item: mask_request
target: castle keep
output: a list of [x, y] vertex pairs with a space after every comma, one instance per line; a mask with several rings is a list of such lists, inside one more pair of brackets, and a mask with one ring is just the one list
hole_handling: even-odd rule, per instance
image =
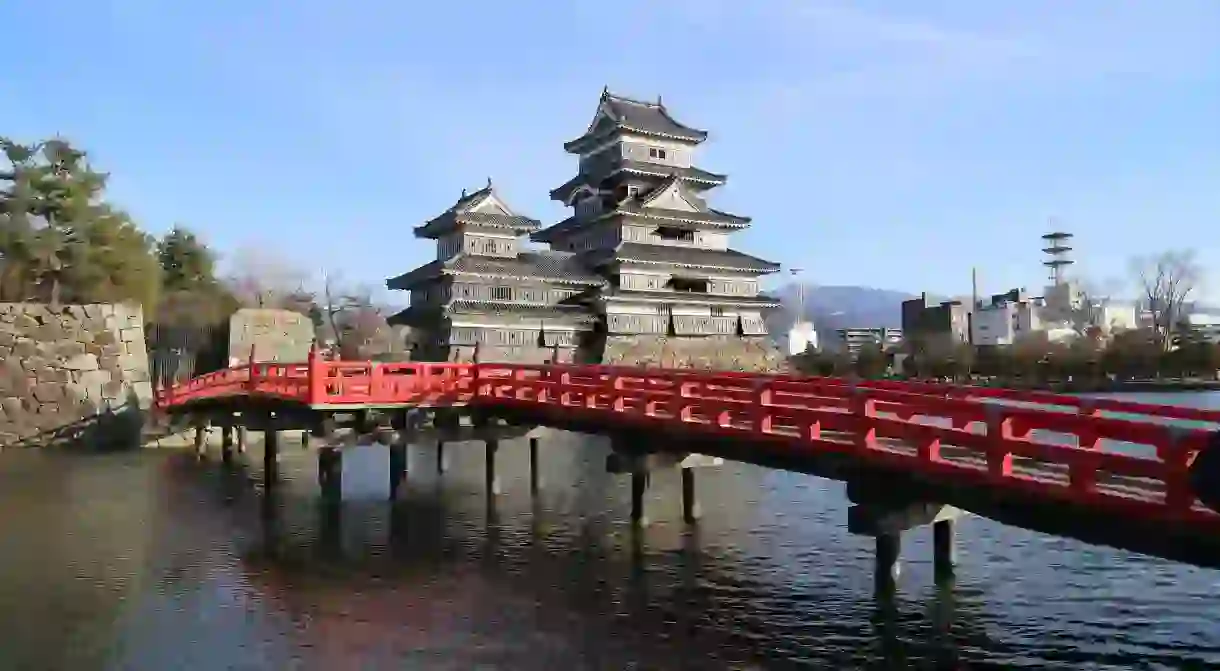
[[[417, 342], [417, 357], [461, 361], [478, 342], [484, 361], [491, 357], [536, 358], [529, 350], [560, 348], [562, 359], [650, 365], [698, 365], [694, 351], [732, 357], [721, 365], [753, 369], [772, 367], [778, 356], [768, 341], [762, 311], [780, 306], [775, 299], [759, 294], [759, 277], [779, 270], [779, 265], [729, 248], [731, 233], [749, 228], [750, 218], [711, 208], [706, 196], [728, 178], [693, 165], [695, 151], [708, 134], [677, 121], [661, 101], [647, 102], [602, 92], [594, 118], [584, 133], [563, 145], [566, 151], [579, 157], [577, 175], [549, 194], [572, 209], [571, 216], [547, 228], [510, 210], [489, 183], [484, 189], [462, 197], [443, 214], [415, 230], [416, 236], [438, 240], [438, 260], [387, 282], [390, 289], [411, 290], [411, 307], [395, 318], [428, 334]], [[524, 236], [549, 246], [549, 251], [522, 250], [519, 242]], [[743, 364], [734, 349], [750, 358], [764, 357], [766, 364]], [[637, 351], [633, 360], [620, 360], [628, 350]]]

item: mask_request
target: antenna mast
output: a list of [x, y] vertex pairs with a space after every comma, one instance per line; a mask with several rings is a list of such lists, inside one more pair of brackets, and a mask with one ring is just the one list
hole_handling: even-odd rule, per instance
[[[1050, 271], [1049, 278], [1053, 286], [1063, 285], [1065, 268], [1075, 262], [1069, 254], [1072, 250], [1071, 243], [1073, 234], [1056, 230], [1041, 236], [1044, 242], [1043, 252], [1047, 258], [1043, 263]], [[1052, 224], [1056, 223], [1052, 219]]]

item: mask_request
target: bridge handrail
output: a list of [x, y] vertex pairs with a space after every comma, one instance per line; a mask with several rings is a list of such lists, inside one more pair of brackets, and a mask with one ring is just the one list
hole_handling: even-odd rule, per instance
[[[1198, 507], [1187, 476], [1190, 460], [1210, 435], [1202, 430], [1095, 416], [1057, 413], [854, 385], [802, 380], [797, 384], [778, 382], [733, 386], [726, 377], [638, 369], [622, 375], [560, 367], [494, 367], [486, 379], [481, 372], [475, 396], [511, 405], [549, 405], [562, 407], [564, 413], [613, 413], [625, 423], [661, 424], [677, 420], [698, 431], [724, 435], [747, 435], [753, 440], [798, 438], [825, 450], [864, 453], [872, 460], [919, 467], [920, 471], [1021, 489], [1085, 505], [1124, 509], [1136, 514], [1157, 517], [1215, 517], [1215, 513]], [[1066, 468], [1063, 483], [1030, 477], [1015, 469], [1014, 458], [1038, 460]], [[1102, 451], [1098, 440], [1106, 437], [1152, 446], [1153, 457]], [[980, 453], [986, 466], [979, 468], [943, 458], [941, 444]], [[1030, 432], [1040, 429], [1077, 436], [1078, 446], [1036, 441]], [[1099, 486], [1107, 474], [1144, 479], [1147, 486], [1137, 489]], [[893, 437], [917, 444], [913, 453], [905, 454], [888, 447], [883, 439]], [[911, 421], [916, 415], [949, 420], [952, 427]], [[851, 443], [825, 440], [823, 430], [851, 435]], [[1155, 485], [1164, 489], [1158, 501], [1135, 495], [1151, 493]], [[985, 432], [968, 431], [970, 424], [983, 423]]]
[[[875, 381], [615, 366], [356, 362], [322, 360], [315, 347], [305, 363], [250, 362], [200, 376], [156, 393], [159, 408], [235, 395], [266, 396], [314, 406], [474, 403], [561, 409], [562, 413], [613, 415], [616, 422], [656, 425], [679, 421], [690, 430], [718, 435], [749, 436], [752, 441], [794, 440], [824, 451], [854, 451], [874, 461], [967, 480], [978, 480], [1093, 505], [1119, 506], [1141, 515], [1215, 515], [1197, 508], [1188, 479], [1189, 464], [1211, 435], [1203, 429], [1141, 420], [1139, 416], [1220, 423], [1220, 412], [1028, 391], [914, 382]], [[1023, 476], [1019, 460], [1033, 459], [1063, 468], [1062, 483]], [[1113, 475], [1140, 478], [1143, 498], [1100, 484]], [[972, 467], [943, 456], [941, 444], [976, 454], [984, 465]], [[1145, 445], [1147, 454], [1127, 454], [1103, 449], [1102, 439]], [[895, 449], [887, 439], [902, 439], [916, 446], [910, 454]], [[1073, 445], [1056, 442], [1046, 434], [1071, 437]], [[825, 432], [836, 432], [850, 439], [828, 439]], [[1159, 487], [1159, 500], [1149, 500], [1148, 493]]]

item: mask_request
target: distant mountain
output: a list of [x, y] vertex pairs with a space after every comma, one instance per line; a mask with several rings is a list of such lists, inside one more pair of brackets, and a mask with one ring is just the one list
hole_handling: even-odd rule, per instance
[[[876, 327], [901, 328], [901, 303], [918, 295], [906, 292], [854, 286], [805, 285], [804, 318], [812, 320], [822, 340], [833, 338], [836, 329], [858, 327]], [[781, 299], [784, 305], [783, 309], [773, 311], [768, 321], [770, 332], [781, 339], [796, 320], [799, 301], [799, 285], [790, 284], [771, 292]]]

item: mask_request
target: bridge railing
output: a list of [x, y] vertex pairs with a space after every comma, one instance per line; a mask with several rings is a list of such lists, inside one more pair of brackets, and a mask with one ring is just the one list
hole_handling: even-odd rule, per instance
[[1165, 418], [1220, 423], [1220, 412], [1054, 394], [944, 385], [660, 369], [637, 369], [607, 366], [348, 362], [322, 360], [314, 350], [305, 364], [250, 363], [199, 377], [158, 394], [158, 404], [172, 405], [235, 394], [262, 395], [318, 406], [480, 403], [522, 406], [618, 424], [663, 428], [681, 424], [685, 430], [711, 435], [740, 437], [764, 450], [783, 442], [786, 450], [851, 453], [872, 461], [957, 481], [1007, 487], [1082, 504], [1111, 507], [1132, 514], [1166, 518], [1217, 515], [1198, 506], [1187, 475], [1191, 461], [1211, 436], [1208, 431], [1164, 422]]
[[469, 390], [475, 375], [473, 364], [423, 363], [417, 362], [399, 363], [337, 361], [325, 361], [314, 347], [305, 363], [255, 362], [253, 349], [247, 363], [200, 376], [179, 384], [155, 391], [156, 406], [160, 408], [232, 396], [253, 396], [291, 401], [313, 406], [380, 405], [411, 403], [438, 405], [468, 402], [471, 395]]
[[[615, 424], [662, 428], [678, 422], [696, 433], [743, 438], [764, 450], [781, 441], [787, 449], [849, 453], [863, 458], [954, 481], [1004, 487], [1081, 505], [1109, 508], [1127, 514], [1166, 520], [1188, 517], [1220, 521], [1215, 513], [1198, 506], [1187, 475], [1190, 462], [1211, 436], [1207, 430], [1101, 415], [1084, 403], [1087, 412], [1049, 412], [1044, 409], [971, 400], [937, 386], [856, 384], [841, 380], [602, 367], [481, 365], [474, 391], [477, 401], [492, 400], [497, 404], [548, 408], [565, 416], [612, 418]], [[1119, 402], [1116, 412], [1157, 415], [1162, 406]], [[1042, 403], [1075, 398], [1037, 394]], [[1066, 436], [1071, 442], [1053, 442], [1051, 436]], [[1026, 400], [1014, 394], [1006, 400]]]

